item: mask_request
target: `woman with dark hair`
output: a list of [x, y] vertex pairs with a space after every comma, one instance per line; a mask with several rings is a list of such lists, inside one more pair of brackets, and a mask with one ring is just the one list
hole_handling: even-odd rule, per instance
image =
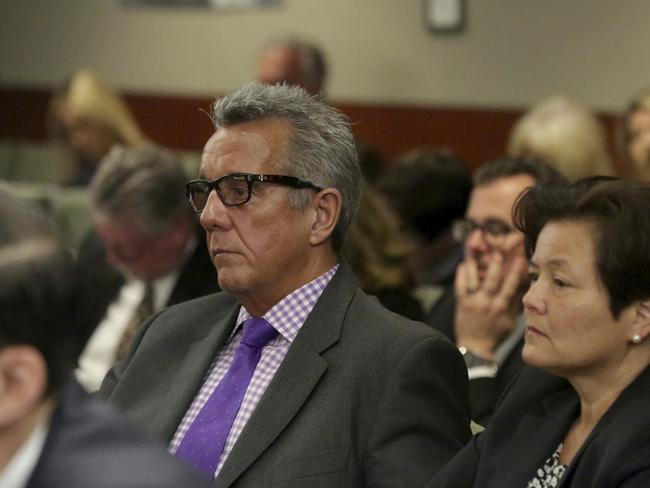
[[430, 487], [554, 487], [629, 488], [650, 486], [650, 352], [650, 184], [602, 178], [585, 179], [566, 187], [535, 187], [522, 194], [514, 210], [514, 223], [524, 233], [532, 284], [523, 299], [527, 324], [523, 359], [528, 365], [502, 398], [489, 427], [469, 443], [430, 483]]

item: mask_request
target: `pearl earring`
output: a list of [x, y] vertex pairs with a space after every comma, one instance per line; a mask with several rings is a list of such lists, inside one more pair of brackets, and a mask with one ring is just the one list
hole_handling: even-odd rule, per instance
[[635, 344], [639, 344], [642, 342], [642, 338], [641, 335], [637, 334], [635, 334], [632, 338], [632, 342]]

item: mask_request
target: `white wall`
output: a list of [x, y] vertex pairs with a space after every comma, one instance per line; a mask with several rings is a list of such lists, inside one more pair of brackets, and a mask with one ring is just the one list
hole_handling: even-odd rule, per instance
[[618, 111], [629, 95], [650, 82], [650, 0], [468, 0], [468, 23], [464, 34], [452, 36], [431, 35], [423, 26], [421, 0], [285, 0], [283, 7], [250, 12], [215, 13], [209, 10], [126, 8], [114, 0], [0, 0], [0, 86], [51, 86], [79, 67], [91, 67], [122, 90], [208, 96], [226, 92], [251, 78], [257, 48], [272, 34], [292, 32], [304, 35], [324, 45], [332, 68], [328, 91], [331, 99], [338, 102], [399, 103], [452, 106], [523, 107], [551, 93], [562, 92], [578, 97], [598, 109]]

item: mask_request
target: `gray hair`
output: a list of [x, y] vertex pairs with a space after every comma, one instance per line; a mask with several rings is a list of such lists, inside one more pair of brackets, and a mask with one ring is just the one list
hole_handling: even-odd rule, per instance
[[[332, 235], [333, 247], [338, 249], [359, 205], [361, 186], [360, 180], [361, 174], [355, 142], [349, 119], [339, 110], [323, 102], [321, 97], [310, 95], [300, 87], [284, 85], [270, 86], [252, 81], [229, 95], [215, 101], [212, 110], [212, 117], [216, 128], [225, 127], [268, 118], [275, 118], [287, 121], [292, 128], [286, 161], [280, 162], [280, 169], [290, 175], [308, 180], [321, 188], [336, 188], [341, 192], [343, 201], [340, 218]], [[288, 194], [292, 205], [303, 211], [311, 200], [303, 190], [291, 190]]]
[[157, 234], [167, 229], [182, 213], [191, 213], [183, 191], [187, 176], [180, 161], [169, 152], [153, 146], [138, 148], [129, 148], [118, 145], [112, 148], [102, 161], [99, 168], [90, 185], [92, 203], [95, 210], [111, 218], [127, 215], [131, 216], [142, 231], [152, 234]]

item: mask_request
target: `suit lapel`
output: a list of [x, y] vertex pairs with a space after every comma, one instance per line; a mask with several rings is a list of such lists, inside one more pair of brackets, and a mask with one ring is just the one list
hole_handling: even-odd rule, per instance
[[210, 327], [207, 336], [198, 340], [187, 350], [185, 357], [176, 374], [170, 383], [171, 386], [165, 398], [160, 399], [160, 404], [153, 422], [157, 432], [161, 432], [165, 440], [170, 441], [187, 410], [203, 383], [206, 374], [217, 353], [226, 342], [235, 324], [240, 306], [236, 305], [230, 313]]
[[327, 363], [305, 345], [296, 340], [247, 424], [226, 461], [216, 481], [216, 487], [228, 487], [265, 451], [284, 429], [298, 412], [311, 392], [316, 386], [327, 367]]
[[[526, 486], [534, 474], [536, 469], [541, 467], [556, 449], [578, 414], [579, 403], [577, 395], [573, 389], [567, 383], [567, 386], [542, 398], [537, 408], [532, 409], [521, 418], [507, 448], [495, 466], [494, 471], [502, 474], [496, 480], [499, 486]], [[531, 448], [522, 453], [521, 447], [529, 445]]]
[[[626, 470], [620, 467], [630, 459], [626, 454], [618, 453], [618, 457], [611, 457], [607, 460], [603, 459], [601, 448], [609, 442], [620, 442], [625, 438], [628, 446], [635, 446], [635, 454], [644, 464], [647, 457], [640, 453], [641, 449], [647, 452], [646, 434], [647, 430], [647, 406], [650, 401], [650, 367], [646, 367], [644, 371], [623, 391], [603, 416], [575, 455], [561, 481], [560, 487], [576, 486], [599, 485], [599, 481], [608, 486], [619, 483], [611, 478], [598, 480], [594, 478], [595, 466], [602, 467], [602, 463], [610, 463], [616, 467], [615, 472], [619, 475], [623, 474]], [[634, 430], [641, 433], [641, 443], [638, 438], [633, 439], [631, 435], [626, 438], [630, 425], [634, 425]], [[602, 474], [608, 473], [608, 470], [602, 470]], [[622, 461], [621, 456], [627, 458]]]
[[265, 451], [287, 426], [300, 410], [312, 391], [317, 385], [329, 365], [320, 354], [339, 340], [344, 319], [356, 289], [354, 280], [348, 267], [343, 263], [322, 295], [292, 344], [285, 358], [235, 445], [216, 480], [215, 487], [229, 487]]

